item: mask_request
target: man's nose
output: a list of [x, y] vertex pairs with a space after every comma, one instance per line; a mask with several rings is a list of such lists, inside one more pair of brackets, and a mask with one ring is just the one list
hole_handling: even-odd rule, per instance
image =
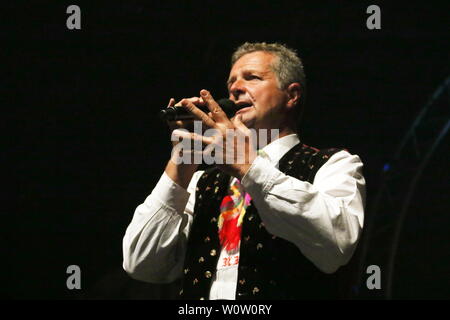
[[236, 80], [230, 87], [229, 91], [231, 100], [238, 100], [240, 95], [245, 93], [246, 91], [245, 85], [243, 80], [239, 79], [241, 80]]

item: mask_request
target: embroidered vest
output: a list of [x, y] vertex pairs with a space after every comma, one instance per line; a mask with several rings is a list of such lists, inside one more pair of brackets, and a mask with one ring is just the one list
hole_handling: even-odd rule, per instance
[[[256, 207], [251, 203], [247, 210], [242, 228], [236, 295], [236, 300], [267, 299], [330, 299], [337, 298], [338, 292], [336, 274], [326, 274], [322, 272], [309, 261], [293, 243], [270, 234], [266, 229], [258, 214]], [[194, 210], [194, 221], [190, 233], [183, 271], [183, 286], [180, 292], [180, 299], [208, 299], [212, 280], [217, 264], [221, 249], [218, 236], [217, 220], [220, 212], [219, 207], [222, 200], [226, 194], [231, 177], [216, 168], [212, 167], [204, 171], [198, 182], [196, 190], [196, 200]], [[303, 144], [299, 143], [284, 155], [279, 163], [279, 170], [290, 176], [312, 183], [316, 173], [319, 169], [339, 149], [330, 149], [318, 150]]]

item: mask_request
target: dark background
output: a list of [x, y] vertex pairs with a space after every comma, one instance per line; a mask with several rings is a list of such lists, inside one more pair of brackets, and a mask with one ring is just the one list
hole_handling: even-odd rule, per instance
[[[168, 1], [161, 4], [151, 1], [107, 1], [92, 3], [60, 1], [52, 3], [30, 1], [25, 4], [5, 4], [6, 24], [1, 30], [6, 83], [3, 97], [7, 164], [4, 181], [6, 201], [3, 212], [4, 221], [2, 297], [16, 299], [147, 299], [167, 297], [171, 287], [145, 284], [129, 279], [122, 270], [121, 240], [136, 206], [144, 201], [161, 175], [170, 152], [168, 131], [157, 117], [158, 110], [167, 105], [169, 99], [196, 96], [202, 88], [209, 89], [216, 98], [225, 97], [231, 52], [244, 41], [281, 42], [297, 49], [304, 62], [308, 85], [307, 107], [300, 135], [304, 142], [315, 147], [344, 147], [363, 158], [368, 189], [368, 209], [380, 187], [382, 168], [393, 156], [403, 135], [435, 89], [449, 75], [448, 24], [449, 7], [439, 2], [319, 1], [266, 2], [260, 1], [212, 3], [217, 2]], [[449, 261], [448, 136], [438, 149], [416, 191], [400, 246], [394, 298], [449, 298]], [[377, 239], [375, 234], [364, 266], [372, 264], [385, 265], [379, 253], [388, 250], [389, 240]], [[82, 269], [82, 291], [66, 289], [66, 268], [74, 263]], [[66, 9], [71, 3], [81, 6], [82, 30], [66, 29]], [[371, 3], [381, 6], [382, 30], [368, 30], [366, 9]], [[364, 292], [365, 276], [363, 282], [351, 284], [356, 297], [372, 299], [383, 298], [383, 292]], [[397, 215], [394, 211], [389, 218], [394, 221]]]

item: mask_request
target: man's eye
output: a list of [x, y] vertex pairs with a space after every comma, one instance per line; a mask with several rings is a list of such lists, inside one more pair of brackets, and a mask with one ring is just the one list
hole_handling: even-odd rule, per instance
[[261, 78], [255, 75], [250, 75], [246, 78], [249, 80], [259, 79], [258, 80]]

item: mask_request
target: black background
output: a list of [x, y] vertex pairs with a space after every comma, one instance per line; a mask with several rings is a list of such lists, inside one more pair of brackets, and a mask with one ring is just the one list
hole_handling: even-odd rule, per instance
[[[379, 187], [379, 175], [385, 162], [391, 158], [404, 133], [438, 85], [449, 75], [448, 24], [449, 5], [428, 2], [306, 1], [285, 2], [271, 1], [225, 2], [167, 1], [163, 4], [151, 1], [97, 1], [93, 3], [58, 1], [52, 3], [30, 1], [25, 4], [5, 4], [6, 24], [1, 30], [6, 82], [4, 88], [6, 165], [5, 180], [4, 233], [2, 297], [15, 299], [128, 298], [163, 298], [167, 287], [148, 285], [129, 279], [122, 270], [121, 241], [136, 206], [143, 202], [159, 178], [170, 153], [168, 131], [157, 117], [157, 111], [166, 105], [170, 97], [179, 99], [198, 95], [201, 88], [209, 89], [216, 98], [227, 96], [225, 82], [228, 75], [230, 55], [237, 46], [246, 41], [282, 42], [297, 49], [304, 62], [308, 85], [307, 108], [300, 135], [304, 142], [315, 147], [345, 147], [363, 159], [368, 187], [368, 204]], [[448, 147], [442, 147], [416, 193], [415, 199], [428, 199], [414, 206], [427, 214], [410, 218], [409, 234], [415, 242], [405, 239], [401, 248], [406, 274], [399, 278], [395, 298], [448, 298], [448, 198]], [[74, 263], [82, 269], [82, 291], [71, 291], [66, 288], [66, 268]], [[66, 9], [72, 3], [81, 7], [82, 30], [66, 29]], [[382, 30], [368, 30], [366, 9], [371, 3], [381, 6]], [[386, 243], [378, 243], [371, 250], [385, 250]]]

